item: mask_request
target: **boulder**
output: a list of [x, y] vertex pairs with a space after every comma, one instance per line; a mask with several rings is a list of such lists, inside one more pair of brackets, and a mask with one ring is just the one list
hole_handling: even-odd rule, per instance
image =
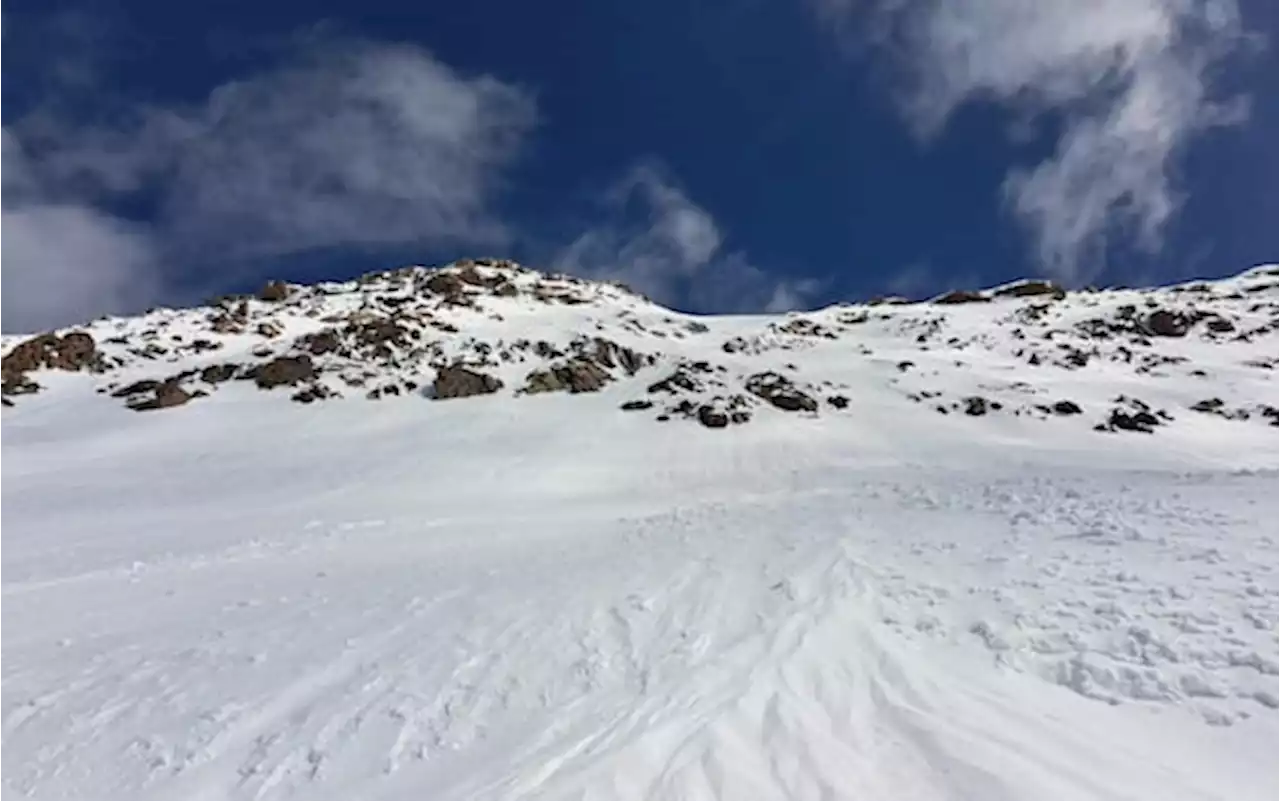
[[317, 373], [310, 356], [304, 354], [295, 356], [279, 356], [255, 367], [246, 374], [246, 378], [252, 378], [259, 389], [270, 389], [284, 385], [292, 386], [304, 381], [312, 380]]
[[184, 405], [198, 395], [184, 390], [176, 380], [161, 381], [155, 388], [152, 397], [146, 399], [127, 402], [128, 408], [138, 411], [156, 410]]
[[527, 383], [523, 390], [524, 394], [536, 394], [546, 392], [567, 391], [573, 394], [598, 391], [613, 379], [603, 368], [593, 362], [581, 359], [576, 359], [564, 365], [530, 372], [527, 377]]
[[1149, 314], [1145, 319], [1143, 327], [1146, 333], [1152, 336], [1173, 337], [1182, 337], [1186, 335], [1192, 323], [1185, 315], [1163, 309], [1158, 309]]
[[495, 377], [467, 369], [460, 365], [451, 365], [439, 369], [433, 384], [434, 397], [439, 400], [495, 393], [503, 387], [503, 382]]
[[816, 412], [818, 407], [817, 401], [797, 388], [790, 380], [774, 372], [765, 372], [749, 376], [744, 386], [748, 391], [766, 401], [775, 407], [784, 411], [797, 411]]
[[278, 302], [287, 299], [290, 293], [290, 289], [288, 284], [282, 281], [276, 280], [271, 280], [258, 293], [259, 299], [269, 302]]

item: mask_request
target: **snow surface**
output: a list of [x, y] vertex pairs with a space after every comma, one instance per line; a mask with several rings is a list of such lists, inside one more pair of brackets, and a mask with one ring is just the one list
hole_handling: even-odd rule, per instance
[[[963, 370], [891, 325], [857, 332], [874, 359], [844, 341], [783, 349], [759, 332], [774, 318], [699, 318], [713, 331], [679, 341], [680, 354], [831, 381], [854, 399], [850, 413], [795, 416], [764, 409], [748, 424], [721, 431], [617, 411], [662, 365], [592, 395], [292, 403], [240, 385], [176, 409], [139, 414], [84, 389], [90, 375], [39, 375], [46, 390], [5, 411], [3, 434], [3, 789], [16, 797], [55, 799], [962, 799], [1271, 799], [1277, 796], [1277, 440], [1274, 428], [1184, 411], [1205, 394], [1186, 376], [1137, 376], [1107, 364], [1036, 379], [1047, 400], [1069, 397], [1091, 410], [1121, 391], [1178, 411], [1176, 422], [1150, 435], [1093, 433], [1092, 419], [967, 418], [904, 401], [895, 362], [910, 357], [921, 367], [900, 377], [955, 394], [1016, 392], [1007, 339], [967, 353]], [[1224, 347], [1190, 337], [1158, 346], [1193, 360], [1231, 402], [1276, 402], [1277, 373], [1240, 364], [1276, 352], [1276, 334]], [[519, 308], [515, 302], [485, 336], [568, 336], [595, 321], [599, 306]], [[1019, 300], [947, 309], [948, 325], [977, 339], [1002, 335], [992, 322]], [[756, 337], [755, 352], [728, 356], [718, 348], [727, 336]], [[619, 299], [633, 316], [675, 314]], [[830, 323], [847, 308], [810, 314]]]

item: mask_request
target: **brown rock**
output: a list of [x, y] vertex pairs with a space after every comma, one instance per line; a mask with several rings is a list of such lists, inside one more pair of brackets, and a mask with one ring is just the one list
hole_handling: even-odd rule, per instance
[[101, 369], [102, 361], [92, 336], [85, 332], [74, 331], [60, 337], [52, 332], [36, 336], [20, 343], [0, 360], [0, 370], [7, 376], [44, 368], [77, 371], [85, 369]]
[[291, 386], [314, 378], [317, 373], [309, 355], [279, 356], [250, 370], [244, 377], [252, 378], [260, 389], [270, 389], [283, 385]]
[[597, 391], [613, 379], [603, 368], [593, 362], [581, 359], [576, 359], [565, 365], [529, 373], [523, 392], [527, 394], [536, 394], [545, 392], [566, 391], [574, 394]]
[[495, 377], [470, 370], [460, 365], [451, 365], [439, 369], [433, 385], [435, 399], [459, 398], [494, 393], [503, 388], [503, 382]]
[[138, 411], [156, 410], [184, 405], [197, 395], [183, 389], [178, 382], [172, 380], [159, 383], [154, 389], [153, 397], [144, 400], [131, 402], [127, 404], [129, 408]]
[[289, 285], [282, 281], [274, 280], [268, 282], [260, 291], [258, 295], [259, 299], [269, 302], [278, 302], [287, 299], [290, 293]]
[[979, 292], [964, 290], [953, 290], [935, 298], [931, 301], [935, 304], [946, 305], [951, 305], [971, 303], [983, 303], [988, 302], [992, 299]]
[[234, 376], [238, 366], [234, 364], [222, 364], [218, 365], [213, 365], [203, 368], [200, 373], [200, 378], [203, 382], [211, 384], [221, 383], [230, 379]]
[[992, 294], [996, 297], [1022, 297], [1046, 295], [1050, 295], [1057, 299], [1063, 299], [1066, 295], [1066, 291], [1052, 282], [1043, 280], [1028, 280], [995, 290]]
[[322, 331], [307, 334], [299, 338], [297, 344], [313, 356], [317, 356], [338, 350], [341, 344], [337, 332], [329, 329]]

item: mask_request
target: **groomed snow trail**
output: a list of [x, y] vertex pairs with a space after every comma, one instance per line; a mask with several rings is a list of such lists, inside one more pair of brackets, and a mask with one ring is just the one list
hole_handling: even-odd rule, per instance
[[[158, 421], [121, 415], [113, 426], [62, 411], [71, 430], [5, 423], [3, 790], [38, 799], [1208, 799], [1273, 799], [1277, 792], [1277, 473], [1271, 466], [1239, 471], [1152, 447], [1146, 457], [1109, 438], [1090, 456], [1061, 447], [921, 441], [890, 459], [867, 448], [865, 432], [818, 428], [808, 438], [769, 428], [734, 433], [666, 429], [581, 409], [595, 399], [522, 400], [536, 425], [492, 401], [444, 411], [408, 403], [369, 414], [345, 406], [302, 415], [293, 407], [213, 407]], [[1274, 443], [1260, 442], [1252, 461], [1266, 463]]]

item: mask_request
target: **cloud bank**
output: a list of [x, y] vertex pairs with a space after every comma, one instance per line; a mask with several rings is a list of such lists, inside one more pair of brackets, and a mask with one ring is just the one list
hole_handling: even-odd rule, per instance
[[[4, 131], [3, 320], [5, 330], [27, 330], [76, 322], [89, 313], [133, 310], [160, 294], [169, 263], [221, 270], [227, 263], [335, 247], [504, 242], [509, 234], [490, 208], [504, 170], [537, 120], [534, 101], [524, 90], [489, 77], [463, 77], [416, 46], [333, 39], [295, 50], [276, 68], [216, 88], [200, 106], [120, 106], [91, 124], [69, 117], [58, 104], [38, 109]], [[113, 211], [139, 201], [155, 209], [147, 225], [133, 223]]]
[[655, 162], [645, 162], [634, 167], [600, 195], [600, 218], [551, 260], [555, 270], [603, 280], [619, 280], [658, 302], [706, 313], [729, 313], [764, 310], [784, 311], [803, 307], [820, 287], [813, 279], [780, 279], [751, 264], [742, 253], [724, 251], [724, 237], [712, 214], [691, 200], [666, 171]]
[[1003, 185], [1004, 201], [1031, 236], [1040, 270], [1068, 283], [1087, 280], [1102, 272], [1107, 249], [1116, 244], [1158, 250], [1164, 228], [1181, 203], [1174, 182], [1178, 157], [1190, 141], [1209, 127], [1242, 121], [1244, 106], [1217, 98], [1212, 83], [1215, 68], [1244, 40], [1235, 0], [816, 0], [820, 16], [846, 30], [872, 31], [871, 49], [890, 60], [902, 82], [894, 92], [909, 126], [925, 140], [939, 134], [957, 109], [974, 102], [998, 103], [1030, 117], [1050, 115], [1061, 130], [1054, 154], [1041, 163], [1011, 170]]

